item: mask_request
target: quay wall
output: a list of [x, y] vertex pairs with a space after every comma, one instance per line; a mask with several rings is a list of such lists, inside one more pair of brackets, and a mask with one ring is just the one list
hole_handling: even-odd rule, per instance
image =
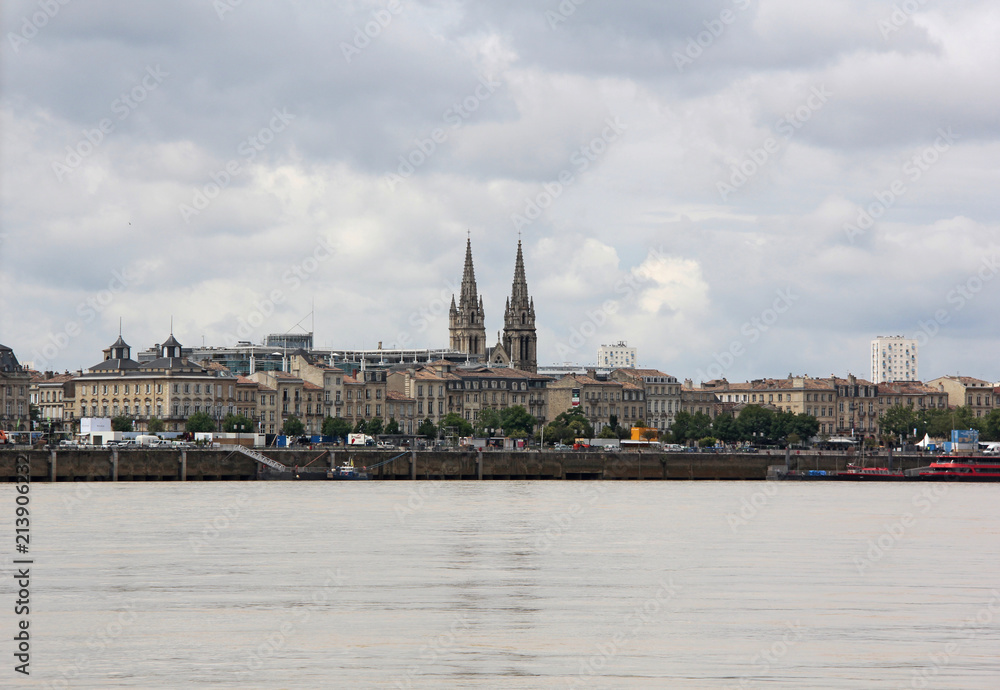
[[[362, 469], [396, 458], [369, 471], [374, 480], [440, 479], [465, 480], [496, 479], [713, 480], [765, 480], [769, 465], [785, 465], [785, 453], [646, 453], [494, 451], [417, 451], [413, 452], [340, 449], [333, 450], [285, 449], [259, 449], [268, 457], [298, 472], [301, 477], [321, 475], [329, 468], [350, 462]], [[270, 472], [250, 457], [225, 449], [31, 449], [0, 449], [0, 482], [15, 482], [15, 461], [19, 454], [29, 459], [32, 482], [103, 481], [233, 481], [258, 479]], [[791, 469], [837, 471], [857, 459], [851, 455], [830, 453], [789, 455]], [[929, 464], [930, 459], [922, 456], [896, 456], [892, 466], [908, 469]]]

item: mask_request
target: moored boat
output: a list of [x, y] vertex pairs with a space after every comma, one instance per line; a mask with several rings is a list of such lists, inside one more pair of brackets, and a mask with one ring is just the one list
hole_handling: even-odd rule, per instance
[[932, 462], [930, 466], [908, 471], [908, 477], [928, 481], [955, 481], [978, 482], [993, 482], [1000, 481], [1000, 458], [988, 456], [947, 456]]

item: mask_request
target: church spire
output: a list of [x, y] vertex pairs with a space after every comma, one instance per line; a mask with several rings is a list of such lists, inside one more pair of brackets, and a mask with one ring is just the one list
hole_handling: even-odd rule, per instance
[[505, 310], [504, 346], [510, 358], [512, 367], [525, 371], [537, 372], [537, 336], [535, 326], [535, 315], [533, 300], [529, 294], [525, 273], [521, 240], [519, 238], [518, 242], [511, 296], [508, 298]]
[[449, 316], [449, 329], [452, 349], [472, 355], [484, 355], [486, 347], [485, 336], [485, 320], [482, 297], [478, 295], [471, 246], [471, 236], [467, 240], [465, 261], [459, 298], [457, 306], [453, 296]]

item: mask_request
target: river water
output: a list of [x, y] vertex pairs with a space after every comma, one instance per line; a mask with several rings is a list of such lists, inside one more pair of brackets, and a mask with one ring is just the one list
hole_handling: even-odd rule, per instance
[[[107, 688], [446, 688], [994, 688], [1000, 686], [1000, 487], [989, 485], [703, 482], [461, 482], [157, 483], [37, 484], [31, 486], [31, 679], [13, 673], [13, 642], [4, 642], [0, 686]], [[0, 632], [9, 641], [15, 631], [12, 547], [4, 553]], [[0, 487], [0, 525], [13, 545], [14, 487]]]

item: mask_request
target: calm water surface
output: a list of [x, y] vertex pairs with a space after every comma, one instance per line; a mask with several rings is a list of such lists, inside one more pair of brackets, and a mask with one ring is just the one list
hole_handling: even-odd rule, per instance
[[[26, 684], [12, 672], [12, 642], [6, 642], [0, 687], [161, 688], [440, 688], [1000, 688], [1000, 486], [727, 482], [547, 482], [459, 482], [96, 484], [32, 485], [32, 677]], [[14, 631], [11, 547], [4, 555], [4, 640]], [[0, 488], [3, 530], [13, 544], [13, 489]]]

